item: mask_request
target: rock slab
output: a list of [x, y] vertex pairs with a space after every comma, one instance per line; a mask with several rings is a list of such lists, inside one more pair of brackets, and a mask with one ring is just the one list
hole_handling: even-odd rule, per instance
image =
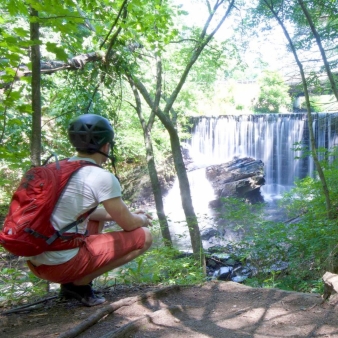
[[256, 160], [249, 157], [243, 158], [236, 158], [232, 161], [216, 165], [211, 165], [206, 168], [206, 177], [211, 182], [216, 194], [217, 198], [226, 197], [236, 197], [245, 198], [254, 192], [259, 190], [265, 183], [264, 172], [264, 163], [260, 160]]

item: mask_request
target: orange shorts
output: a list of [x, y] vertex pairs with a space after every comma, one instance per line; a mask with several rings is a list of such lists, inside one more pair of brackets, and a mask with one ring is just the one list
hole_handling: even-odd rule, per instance
[[30, 269], [37, 277], [53, 282], [62, 284], [69, 283], [75, 280], [83, 277], [105, 266], [116, 259], [120, 258], [133, 251], [143, 248], [145, 241], [145, 231], [141, 228], [129, 232], [123, 231], [112, 232], [95, 235], [91, 235], [86, 238], [84, 245], [80, 249], [77, 255], [67, 262], [57, 265], [41, 265], [36, 267], [28, 260], [27, 264]]

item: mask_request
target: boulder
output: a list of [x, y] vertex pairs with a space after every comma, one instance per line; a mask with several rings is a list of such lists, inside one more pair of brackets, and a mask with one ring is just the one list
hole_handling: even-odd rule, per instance
[[236, 158], [232, 161], [217, 165], [211, 165], [206, 168], [206, 178], [212, 183], [215, 193], [218, 198], [225, 197], [252, 198], [256, 192], [260, 195], [260, 187], [265, 184], [264, 173], [264, 163], [260, 160], [256, 160], [252, 158], [246, 157], [244, 158]]
[[201, 239], [204, 240], [208, 240], [213, 237], [218, 236], [220, 236], [221, 235], [219, 231], [216, 229], [212, 228], [208, 228], [201, 231]]

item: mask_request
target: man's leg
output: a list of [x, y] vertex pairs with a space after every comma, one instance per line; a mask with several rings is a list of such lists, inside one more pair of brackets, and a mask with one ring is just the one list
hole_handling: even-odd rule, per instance
[[[78, 263], [78, 266], [87, 266], [88, 272], [78, 279], [74, 278], [71, 283], [61, 285], [60, 295], [64, 298], [74, 298], [78, 300], [83, 304], [87, 306], [92, 306], [99, 305], [105, 302], [105, 298], [96, 296], [92, 289], [90, 284], [93, 279], [112, 269], [127, 263], [145, 252], [150, 246], [152, 242], [152, 237], [150, 232], [147, 228], [137, 229], [137, 232], [125, 232], [115, 233], [114, 237], [108, 236], [92, 236], [86, 244], [87, 248], [85, 256], [80, 255]], [[134, 246], [135, 250], [129, 250]], [[140, 245], [142, 242], [142, 249]], [[87, 265], [89, 261], [91, 264]]]
[[113, 260], [107, 264], [92, 272], [85, 276], [75, 280], [73, 282], [74, 285], [85, 285], [89, 284], [92, 280], [108, 271], [112, 270], [127, 263], [131, 261], [142, 254], [149, 249], [152, 243], [152, 236], [150, 231], [146, 228], [142, 228], [145, 233], [145, 240], [144, 245], [142, 249], [135, 250], [115, 260]]

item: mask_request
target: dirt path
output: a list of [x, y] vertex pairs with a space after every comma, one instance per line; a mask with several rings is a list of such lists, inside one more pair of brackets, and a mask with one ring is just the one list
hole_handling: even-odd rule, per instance
[[[189, 337], [200, 338], [209, 337], [218, 338], [222, 337], [231, 338], [251, 337], [260, 338], [287, 337], [338, 337], [338, 303], [332, 295], [330, 302], [321, 304], [322, 300], [319, 295], [283, 291], [276, 289], [258, 289], [231, 282], [210, 282], [198, 287], [181, 287], [177, 290], [171, 290], [156, 296], [150, 296], [122, 307], [111, 313], [103, 316], [100, 321], [75, 337], [84, 338], [113, 338], [121, 337], [150, 338], [161, 337], [166, 338]], [[63, 303], [54, 300], [36, 309], [24, 313], [0, 316], [0, 338], [47, 337], [65, 337], [65, 333], [77, 327], [87, 319], [107, 307], [107, 303], [95, 308], [87, 308], [74, 301]], [[123, 302], [133, 296], [143, 294], [147, 291], [157, 291], [148, 289], [126, 289], [111, 291], [105, 294], [109, 304], [115, 304], [119, 299]]]

